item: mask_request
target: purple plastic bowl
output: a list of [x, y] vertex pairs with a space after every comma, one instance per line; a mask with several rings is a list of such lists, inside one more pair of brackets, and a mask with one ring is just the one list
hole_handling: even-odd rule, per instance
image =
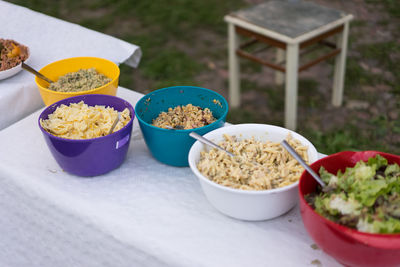
[[[62, 169], [69, 173], [81, 176], [94, 176], [106, 173], [120, 166], [125, 159], [129, 146], [133, 122], [135, 115], [134, 109], [131, 104], [124, 100], [115, 96], [96, 94], [84, 95], [67, 98], [57, 102], [47, 107], [39, 116], [38, 123], [47, 144], [52, 154]], [[106, 136], [90, 139], [84, 139], [76, 140], [57, 137], [49, 133], [40, 126], [40, 119], [48, 119], [48, 115], [54, 112], [59, 105], [63, 104], [68, 105], [71, 103], [77, 103], [83, 100], [88, 106], [103, 105], [113, 107], [115, 110], [122, 111], [126, 108], [130, 110], [131, 119], [127, 125], [118, 131]]]

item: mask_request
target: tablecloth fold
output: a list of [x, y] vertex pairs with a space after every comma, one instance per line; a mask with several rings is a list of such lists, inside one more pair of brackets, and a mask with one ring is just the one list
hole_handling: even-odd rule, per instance
[[[0, 17], [0, 38], [8, 39], [12, 39], [29, 47], [31, 56], [28, 64], [37, 69], [39, 69], [52, 62], [69, 57], [88, 56], [99, 57], [109, 59], [117, 64], [125, 63], [133, 67], [137, 67], [140, 61], [142, 54], [140, 47], [108, 35], [88, 29], [79, 25], [61, 20], [29, 9], [6, 2], [0, 0], [0, 10], [2, 15]], [[33, 75], [24, 71], [22, 71], [14, 76], [0, 81], [0, 130], [8, 126], [43, 106], [43, 103], [35, 84]]]

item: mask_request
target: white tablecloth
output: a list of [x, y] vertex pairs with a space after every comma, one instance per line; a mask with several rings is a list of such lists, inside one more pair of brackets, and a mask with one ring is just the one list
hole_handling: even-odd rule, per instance
[[[45, 143], [37, 124], [38, 111], [0, 132], [0, 266], [21, 267], [59, 267], [76, 266], [80, 267], [171, 266], [253, 266], [313, 266], [312, 261], [319, 260], [323, 266], [340, 266], [333, 259], [322, 252], [311, 247], [313, 243], [303, 227], [298, 207], [276, 219], [259, 222], [244, 222], [227, 217], [213, 208], [204, 195], [196, 178], [189, 168], [180, 168], [164, 165], [152, 158], [141, 136], [136, 119], [132, 139], [126, 159], [121, 167], [105, 175], [92, 178], [82, 178], [70, 175], [62, 171], [53, 158]], [[134, 105], [142, 95], [119, 87], [118, 95]]]
[[[29, 47], [31, 55], [28, 64], [38, 70], [50, 63], [65, 58], [81, 56], [90, 56], [106, 58], [118, 64], [124, 62], [133, 67], [137, 66], [141, 58], [141, 51], [139, 47], [108, 35], [103, 34], [89, 29], [36, 12], [26, 8], [0, 1], [0, 38], [15, 40]], [[43, 106], [43, 103], [34, 81], [34, 75], [22, 70], [16, 75], [10, 78], [4, 80], [0, 80], [0, 130], [8, 126]]]

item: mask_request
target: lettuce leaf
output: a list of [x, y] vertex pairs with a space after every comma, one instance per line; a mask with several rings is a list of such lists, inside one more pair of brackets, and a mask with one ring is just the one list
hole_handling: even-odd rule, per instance
[[388, 160], [381, 156], [382, 155], [377, 154], [375, 157], [372, 157], [368, 159], [368, 165], [370, 166], [374, 166], [375, 164], [375, 169], [379, 169], [380, 168], [388, 165]]
[[361, 231], [377, 233], [400, 233], [400, 166], [397, 164], [389, 164], [385, 158], [377, 154], [375, 157], [369, 158], [367, 162], [361, 161], [357, 162], [355, 166], [351, 168], [347, 168], [343, 173], [340, 171], [335, 175], [328, 172], [325, 168], [321, 167], [319, 171], [321, 179], [328, 185], [329, 189], [324, 191], [313, 197], [313, 202], [316, 212], [331, 220], [349, 227], [356, 228]]

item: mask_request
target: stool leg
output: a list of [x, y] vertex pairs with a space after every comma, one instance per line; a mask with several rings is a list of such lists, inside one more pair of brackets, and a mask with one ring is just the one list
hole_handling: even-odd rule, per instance
[[344, 28], [337, 41], [337, 47], [341, 49], [341, 53], [336, 56], [334, 70], [333, 88], [332, 101], [333, 106], [339, 106], [342, 104], [343, 94], [344, 82], [346, 63], [347, 50], [348, 36], [349, 26], [349, 22], [344, 23]]
[[236, 51], [238, 47], [238, 38], [235, 31], [235, 27], [232, 23], [228, 23], [228, 44], [229, 76], [229, 99], [230, 107], [234, 108], [240, 106], [240, 70], [239, 61], [237, 56]]
[[285, 99], [285, 127], [292, 130], [296, 130], [297, 100], [298, 73], [299, 49], [299, 44], [288, 44], [286, 52], [286, 64]]
[[[285, 57], [285, 50], [278, 48], [276, 50], [276, 60], [275, 60], [278, 64], [284, 61]], [[284, 73], [283, 73], [280, 71], [276, 71], [275, 74], [275, 81], [277, 85], [282, 85], [284, 82]]]

